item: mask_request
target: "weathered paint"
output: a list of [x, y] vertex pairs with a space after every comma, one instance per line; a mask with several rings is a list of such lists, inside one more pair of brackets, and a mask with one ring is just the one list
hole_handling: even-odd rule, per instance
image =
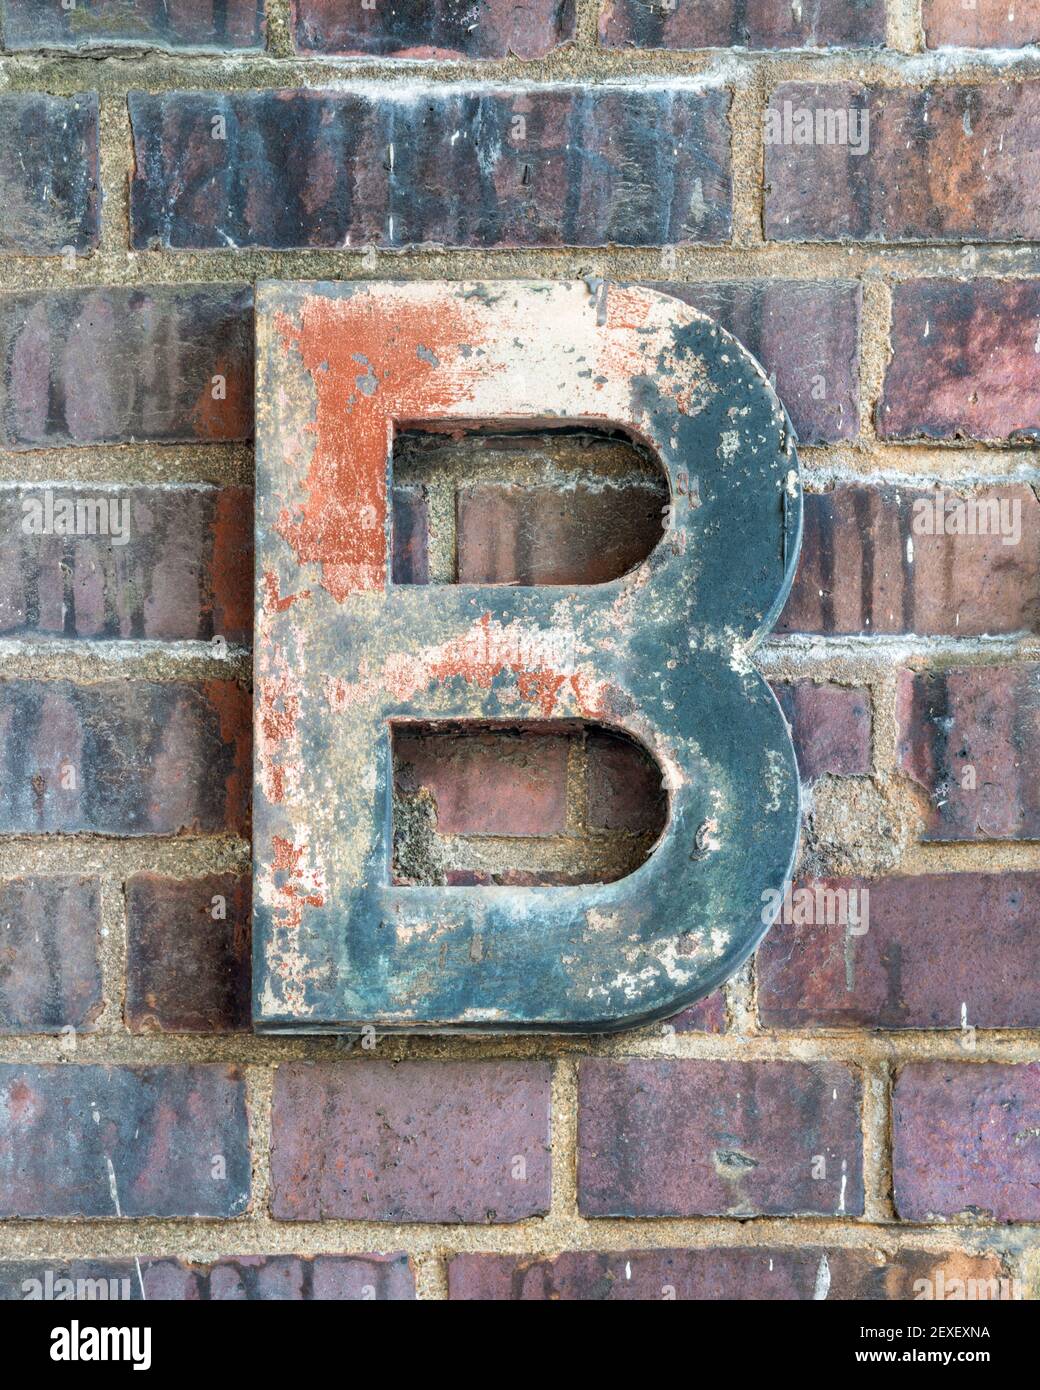
[[[787, 725], [749, 653], [774, 622], [790, 587], [801, 537], [801, 489], [791, 427], [760, 366], [714, 322], [659, 291], [613, 284], [505, 282], [482, 284], [265, 284], [258, 305], [257, 609], [254, 1025], [261, 1030], [449, 1029], [603, 1031], [670, 1014], [708, 994], [741, 964], [763, 935], [762, 896], [788, 877], [797, 840], [799, 784]], [[634, 874], [612, 883], [538, 889], [392, 886], [390, 725], [442, 720], [515, 720], [592, 718], [638, 738], [659, 762], [670, 799], [669, 823], [653, 854]], [[660, 457], [672, 499], [663, 540], [643, 563], [616, 581], [593, 586], [392, 585], [390, 475], [394, 429], [421, 426], [450, 429], [499, 422], [505, 427], [559, 425], [622, 428]]]

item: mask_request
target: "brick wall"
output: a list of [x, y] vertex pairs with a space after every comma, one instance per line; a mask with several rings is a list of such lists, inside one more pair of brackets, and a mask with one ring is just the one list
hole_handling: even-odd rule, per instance
[[[928, 1280], [1040, 1279], [1040, 739], [1037, 442], [1040, 420], [1040, 8], [994, 0], [826, 0], [821, 4], [488, 0], [462, 25], [455, 4], [181, 0], [181, 4], [5, 0], [0, 92], [0, 566], [0, 1291], [17, 1299], [33, 1277], [111, 1277], [168, 1297], [913, 1297]], [[782, 924], [727, 990], [666, 1025], [603, 1039], [256, 1039], [248, 1033], [252, 358], [251, 289], [259, 278], [609, 277], [658, 283], [733, 329], [772, 373], [798, 430], [808, 495], [802, 567], [784, 617], [759, 658], [793, 725], [807, 792], [799, 887], [869, 890], [869, 930]], [[398, 749], [400, 799], [439, 805], [440, 870], [468, 881], [561, 881], [645, 849], [660, 810], [640, 759], [588, 733], [529, 738]], [[458, 553], [477, 574], [559, 562], [591, 575], [574, 510], [544, 553], [514, 544], [523, 513], [501, 482], [474, 477], [458, 510]], [[957, 502], [1004, 503], [1018, 539], [914, 524], [940, 490]], [[415, 509], [400, 565], [414, 583], [451, 578]], [[797, 142], [803, 112], [845, 113], [845, 143]], [[59, 518], [78, 502], [111, 534], [64, 536]], [[558, 520], [551, 481], [535, 500]]]

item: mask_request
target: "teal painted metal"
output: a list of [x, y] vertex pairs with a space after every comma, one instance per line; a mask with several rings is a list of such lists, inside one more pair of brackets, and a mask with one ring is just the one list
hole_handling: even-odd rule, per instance
[[[258, 302], [256, 798], [254, 904], [256, 1029], [267, 1031], [609, 1031], [672, 1014], [713, 990], [747, 958], [766, 930], [763, 908], [790, 875], [799, 829], [799, 783], [788, 727], [751, 654], [778, 616], [794, 575], [801, 535], [802, 495], [791, 424], [758, 364], [718, 325], [667, 295], [628, 285], [505, 282], [481, 284], [266, 284]], [[669, 822], [652, 855], [635, 873], [614, 883], [562, 888], [397, 887], [391, 884], [391, 725], [413, 721], [521, 720], [594, 719], [638, 738], [658, 760], [669, 795]], [[387, 502], [393, 431], [402, 427], [543, 426], [547, 423], [620, 427], [656, 452], [672, 495], [663, 540], [643, 564], [616, 581], [591, 587], [393, 586], [390, 577], [391, 511]]]

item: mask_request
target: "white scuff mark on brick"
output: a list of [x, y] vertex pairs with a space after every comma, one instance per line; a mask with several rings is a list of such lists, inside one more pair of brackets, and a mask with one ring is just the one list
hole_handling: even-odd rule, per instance
[[109, 1189], [114, 1211], [117, 1217], [122, 1217], [123, 1214], [121, 1208], [115, 1171], [114, 1166], [110, 1157], [106, 1154], [105, 1159], [107, 1169]]
[[814, 1284], [813, 1301], [823, 1301], [827, 1299], [831, 1283], [831, 1274], [827, 1257], [825, 1252], [820, 1258]]
[[696, 178], [693, 182], [688, 211], [691, 217], [699, 227], [706, 219], [710, 210], [704, 196], [702, 179]]

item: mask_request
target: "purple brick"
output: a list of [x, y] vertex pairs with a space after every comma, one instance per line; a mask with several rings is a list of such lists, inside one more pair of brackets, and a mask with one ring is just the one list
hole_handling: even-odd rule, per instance
[[741, 281], [694, 283], [656, 282], [653, 286], [680, 299], [713, 318], [740, 340], [770, 375], [802, 444], [824, 444], [857, 437], [859, 430], [859, 330], [863, 289], [857, 281]]
[[91, 1029], [103, 1005], [99, 952], [100, 936], [100, 890], [97, 878], [72, 876], [22, 878], [0, 883], [0, 1033], [44, 1033], [68, 1027], [84, 1030]]
[[34, 636], [115, 639], [145, 638], [209, 640], [217, 633], [232, 643], [250, 641], [252, 584], [251, 491], [241, 488], [114, 486], [18, 486], [0, 488], [0, 525], [10, 539], [0, 558], [0, 635], [15, 637]]
[[132, 876], [125, 888], [128, 936], [125, 1017], [131, 1032], [213, 1033], [249, 1029], [250, 1025], [250, 881], [239, 875], [227, 874], [180, 880], [149, 873]]
[[1015, 667], [985, 667], [900, 673], [897, 700], [899, 766], [925, 793], [925, 840], [946, 841], [1024, 840], [1040, 838], [1040, 664], [1030, 663]]
[[303, 1301], [406, 1301], [415, 1299], [414, 1274], [407, 1254], [343, 1256], [318, 1255], [310, 1258], [293, 1255], [244, 1256], [223, 1259], [207, 1264], [172, 1259], [143, 1262], [144, 1286], [148, 1299], [184, 1301], [243, 1301], [254, 1300]]
[[1033, 194], [1037, 171], [1036, 124], [1040, 107], [1040, 82], [1018, 81], [939, 82], [925, 88], [851, 82], [784, 82], [771, 94], [765, 128], [765, 236], [773, 241], [991, 242], [1031, 241], [1040, 236], [1040, 206]]
[[667, 819], [667, 796], [663, 789], [663, 773], [653, 757], [636, 741], [604, 731], [590, 730], [585, 741], [588, 764], [588, 823], [591, 830], [621, 831], [633, 833], [660, 832]]
[[641, 0], [603, 0], [599, 23], [600, 42], [607, 48], [631, 47], [678, 50], [735, 47], [769, 49], [883, 46], [885, 38], [885, 0], [816, 0], [805, 6], [766, 0], [684, 0], [669, 5]]
[[227, 442], [251, 438], [253, 425], [252, 289], [240, 286], [163, 286], [126, 288], [111, 287], [0, 296], [0, 447], [20, 449], [142, 441], [183, 442]]
[[720, 989], [666, 1021], [678, 1033], [698, 1032], [716, 1034], [725, 1032], [727, 1024], [727, 1010], [725, 996]]
[[8, 50], [143, 47], [171, 50], [236, 51], [261, 49], [263, 42], [264, 0], [129, 0], [77, 0], [69, 6], [47, 0], [5, 0], [5, 46]]
[[477, 59], [503, 58], [512, 54], [525, 59], [543, 58], [556, 48], [576, 38], [576, 0], [483, 0], [477, 5], [461, 4], [456, 0], [395, 0], [392, 5], [376, 4], [368, 7], [339, 0], [293, 0], [293, 32], [296, 49], [303, 52], [419, 58]]
[[429, 507], [426, 489], [416, 486], [397, 486], [392, 489], [393, 514], [392, 569], [394, 584], [426, 584], [430, 582], [428, 543], [429, 535]]
[[415, 1276], [406, 1253], [384, 1255], [270, 1255], [227, 1257], [207, 1263], [179, 1259], [0, 1261], [0, 1300], [107, 1301], [405, 1301], [415, 1299]]
[[220, 1065], [168, 1065], [152, 1067], [0, 1064], [0, 1218], [188, 1217], [228, 1218], [244, 1212], [250, 1200], [250, 1162], [244, 1081], [237, 1067]]
[[980, 278], [972, 280], [929, 277], [901, 282], [893, 287], [891, 354], [876, 415], [878, 432], [883, 438], [1034, 440], [1040, 437], [1040, 383], [1036, 360], [1036, 326], [1040, 311], [1040, 280]]
[[801, 779], [810, 782], [823, 775], [856, 775], [869, 773], [871, 764], [871, 708], [869, 691], [861, 688], [849, 688], [807, 680], [794, 682], [777, 682], [772, 688], [791, 726]]
[[564, 492], [559, 486], [534, 486], [503, 483], [482, 483], [460, 488], [457, 495], [458, 583], [545, 585], [598, 584], [625, 575], [648, 556], [662, 536], [663, 493], [657, 480], [626, 481], [617, 486], [590, 485], [578, 479]]
[[[759, 1009], [764, 1025], [780, 1028], [864, 1026], [882, 1028], [1038, 1028], [1040, 1020], [1040, 875], [1027, 873], [980, 874], [956, 873], [883, 878], [798, 881], [792, 892], [791, 922], [778, 921], [769, 931], [757, 956]], [[827, 909], [837, 893], [856, 906], [856, 920], [839, 910], [827, 925]], [[819, 925], [800, 922], [808, 914]], [[817, 887], [829, 896], [816, 899]]]
[[932, 1062], [906, 1065], [899, 1073], [893, 1095], [893, 1173], [895, 1204], [900, 1218], [909, 1221], [944, 1220], [966, 1215], [1004, 1221], [1040, 1221], [1040, 1064], [1015, 1065]]
[[1005, 0], [955, 0], [923, 0], [923, 19], [926, 42], [929, 48], [948, 46], [1007, 49], [1040, 42], [1040, 10], [1034, 0], [1029, 0], [1024, 4], [1012, 4]]
[[549, 1130], [551, 1068], [544, 1063], [388, 1063], [364, 1060], [342, 1064], [290, 1064], [277, 1068], [272, 1119], [272, 1213], [277, 1219], [463, 1222], [510, 1222], [545, 1213], [550, 1201]]
[[838, 485], [823, 493], [805, 493], [804, 536], [800, 562], [791, 594], [777, 626], [778, 633], [976, 635], [1035, 630], [1040, 622], [1040, 504], [1029, 486], [913, 488], [857, 485]]
[[101, 195], [99, 184], [99, 106], [97, 93], [81, 93], [67, 98], [40, 93], [0, 92], [0, 252], [41, 256], [57, 255], [69, 248], [80, 254], [94, 249], [99, 243]]
[[6, 790], [0, 802], [0, 831], [25, 834], [86, 832], [119, 835], [175, 834], [184, 831], [244, 831], [248, 826], [251, 761], [251, 711], [248, 695], [234, 681], [151, 682], [122, 679], [81, 686], [67, 681], [0, 680], [0, 783]]
[[396, 791], [410, 797], [422, 790], [434, 800], [437, 833], [518, 836], [545, 836], [563, 832], [566, 826], [568, 753], [572, 740], [567, 736], [530, 734], [526, 732], [469, 730], [414, 735], [394, 734], [393, 747]]
[[863, 1208], [859, 1074], [838, 1063], [604, 1060], [582, 1061], [579, 1088], [579, 1207], [584, 1216], [681, 1217], [813, 1214], [859, 1215]]
[[406, 246], [428, 242], [461, 247], [651, 245], [727, 241], [731, 231], [728, 92], [654, 88], [518, 87], [505, 93], [464, 87], [383, 100], [356, 93], [309, 91], [130, 93], [135, 158], [131, 192], [132, 243], [135, 248], [320, 247]]
[[639, 1249], [615, 1252], [569, 1251], [554, 1257], [465, 1253], [454, 1256], [448, 1264], [449, 1297], [453, 1300], [502, 1301], [561, 1301], [870, 1300], [874, 1301], [966, 1296], [971, 1286], [977, 1299], [1011, 1297], [1011, 1281], [998, 1257], [960, 1252], [899, 1251], [890, 1261], [865, 1250], [776, 1247], [709, 1247], [698, 1249]]

